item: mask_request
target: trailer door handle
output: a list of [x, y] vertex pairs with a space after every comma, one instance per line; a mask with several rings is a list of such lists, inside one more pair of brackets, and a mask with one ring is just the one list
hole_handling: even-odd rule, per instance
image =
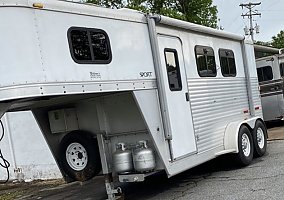
[[185, 93], [186, 101], [189, 101], [189, 93], [187, 92]]

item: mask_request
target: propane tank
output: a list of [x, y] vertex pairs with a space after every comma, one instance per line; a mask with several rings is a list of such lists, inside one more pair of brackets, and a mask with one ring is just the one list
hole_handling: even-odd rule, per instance
[[126, 148], [124, 143], [119, 143], [117, 144], [116, 145], [116, 151], [113, 155], [113, 163], [114, 169], [116, 172], [121, 174], [131, 172], [133, 169], [132, 152]]
[[147, 142], [145, 141], [139, 141], [137, 146], [133, 153], [133, 161], [135, 170], [139, 172], [145, 172], [150, 171], [154, 169], [156, 165], [155, 160], [154, 153], [152, 149], [147, 147]]

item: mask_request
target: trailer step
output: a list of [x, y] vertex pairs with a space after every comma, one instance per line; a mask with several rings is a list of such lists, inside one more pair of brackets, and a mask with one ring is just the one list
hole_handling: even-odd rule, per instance
[[141, 182], [145, 180], [145, 177], [152, 175], [158, 172], [149, 172], [151, 173], [139, 174], [141, 173], [133, 174], [121, 174], [117, 177], [119, 177], [119, 182]]

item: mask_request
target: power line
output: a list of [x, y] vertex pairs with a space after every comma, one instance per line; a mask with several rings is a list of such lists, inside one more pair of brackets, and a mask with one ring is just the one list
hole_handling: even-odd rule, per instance
[[250, 21], [250, 26], [249, 30], [247, 27], [244, 28], [245, 32], [246, 35], [250, 35], [252, 40], [254, 41], [254, 31], [255, 29], [256, 33], [259, 33], [259, 25], [255, 24], [257, 25], [254, 27], [253, 26], [253, 16], [261, 16], [261, 12], [260, 14], [258, 10], [254, 10], [252, 9], [261, 4], [261, 2], [255, 3], [253, 3], [249, 2], [251, 3], [242, 4], [238, 5], [241, 6], [243, 10], [245, 8], [249, 10], [245, 13], [244, 13], [241, 15], [243, 18], [248, 17]]

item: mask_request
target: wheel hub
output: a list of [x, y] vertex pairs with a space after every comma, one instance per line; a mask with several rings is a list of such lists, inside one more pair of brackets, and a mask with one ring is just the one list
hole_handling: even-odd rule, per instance
[[81, 159], [83, 158], [83, 155], [80, 151], [78, 154], [78, 158]]
[[242, 136], [242, 149], [245, 156], [248, 157], [250, 154], [251, 149], [250, 145], [250, 141], [248, 136], [245, 132]]
[[77, 142], [73, 143], [72, 143], [67, 147], [66, 152], [66, 158], [67, 162], [72, 169], [78, 171], [79, 171], [83, 170], [86, 166], [88, 161], [88, 157], [86, 149], [79, 143], [75, 143]]
[[257, 135], [257, 142], [260, 149], [261, 147], [261, 150], [264, 146], [265, 138], [264, 139], [264, 134], [263, 130], [259, 127], [257, 130], [256, 137]]

